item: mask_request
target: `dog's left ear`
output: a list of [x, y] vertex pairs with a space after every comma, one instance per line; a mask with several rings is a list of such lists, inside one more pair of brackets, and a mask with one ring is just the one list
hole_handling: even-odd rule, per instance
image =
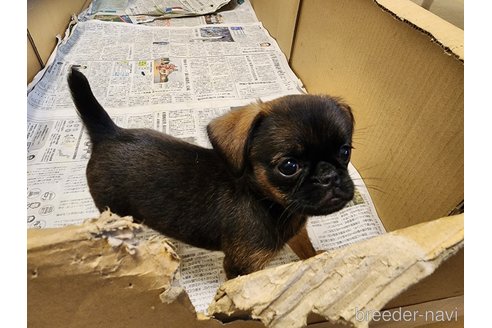
[[207, 129], [208, 135], [213, 148], [219, 152], [225, 159], [231, 168], [233, 173], [237, 175], [243, 171], [245, 162], [245, 158], [248, 145], [253, 134], [254, 128], [258, 125], [260, 121], [267, 113], [269, 107], [263, 103], [257, 103], [242, 107], [232, 109], [228, 113], [213, 120], [208, 124]]

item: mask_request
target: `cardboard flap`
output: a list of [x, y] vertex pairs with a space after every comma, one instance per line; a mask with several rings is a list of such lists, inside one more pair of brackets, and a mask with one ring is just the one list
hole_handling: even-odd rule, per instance
[[313, 258], [258, 272], [228, 281], [222, 285], [209, 309], [211, 315], [230, 315], [250, 313], [253, 318], [260, 319], [267, 327], [300, 327], [306, 324], [306, 318], [311, 312], [321, 315], [333, 323], [349, 323], [357, 327], [367, 327], [372, 313], [381, 310], [386, 303], [406, 289], [430, 274], [446, 259], [457, 252], [463, 245], [464, 231], [462, 214], [421, 224], [376, 237], [347, 247], [321, 254]]
[[155, 235], [151, 238], [139, 240], [134, 233], [142, 227], [134, 222], [131, 217], [120, 217], [106, 210], [97, 220], [88, 220], [84, 224], [52, 229], [28, 229], [28, 268], [31, 272], [31, 281], [39, 278], [46, 279], [69, 275], [100, 274], [106, 277], [117, 277], [121, 275], [131, 275], [148, 276], [148, 288], [167, 289], [170, 285], [179, 264], [179, 258], [164, 236]]
[[[120, 320], [124, 320], [132, 326], [131, 322], [149, 322], [163, 319], [154, 309], [160, 309], [169, 298], [175, 299], [181, 296], [170, 287], [179, 265], [179, 258], [163, 236], [157, 235], [140, 239], [136, 238], [136, 232], [142, 228], [128, 217], [121, 218], [106, 211], [98, 220], [87, 221], [83, 224], [51, 229], [29, 229], [27, 250], [28, 326], [39, 327], [85, 327], [93, 325], [108, 327], [121, 325]], [[140, 312], [139, 317], [133, 314]]]
[[461, 60], [464, 61], [464, 31], [450, 23], [440, 18], [431, 12], [408, 0], [373, 0], [383, 8], [391, 13], [400, 20], [409, 22], [416, 28], [432, 36], [435, 42], [439, 44], [447, 51], [453, 54]]

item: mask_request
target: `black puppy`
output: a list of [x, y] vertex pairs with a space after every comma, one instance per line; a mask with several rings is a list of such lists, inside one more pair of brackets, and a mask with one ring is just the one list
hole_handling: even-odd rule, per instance
[[87, 168], [87, 179], [91, 194], [99, 211], [108, 208], [120, 215], [131, 215], [137, 220], [166, 235], [195, 246], [212, 250], [221, 250], [225, 253], [224, 268], [228, 278], [246, 274], [261, 269], [305, 224], [308, 215], [327, 215], [341, 209], [353, 198], [354, 186], [347, 171], [351, 151], [351, 142], [354, 122], [350, 107], [329, 96], [295, 95], [283, 97], [270, 102], [258, 103], [233, 110], [209, 123], [207, 130], [213, 149], [206, 149], [153, 130], [119, 128], [111, 119], [95, 98], [84, 75], [73, 68], [68, 80], [74, 102], [92, 141], [92, 153]]

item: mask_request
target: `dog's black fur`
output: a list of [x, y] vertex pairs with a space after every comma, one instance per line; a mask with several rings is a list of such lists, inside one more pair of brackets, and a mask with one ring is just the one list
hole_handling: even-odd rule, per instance
[[125, 129], [117, 126], [94, 97], [87, 80], [81, 72], [72, 69], [68, 81], [74, 103], [92, 141], [92, 153], [87, 168], [87, 179], [91, 194], [99, 211], [108, 208], [120, 215], [131, 215], [137, 220], [166, 235], [195, 246], [212, 250], [221, 250], [225, 253], [224, 268], [229, 278], [259, 270], [303, 227], [308, 215], [324, 215], [340, 210], [353, 198], [354, 186], [347, 172], [354, 121], [350, 108], [335, 98], [324, 96], [300, 95], [286, 96], [270, 102], [259, 103], [233, 110], [211, 122], [207, 128], [213, 149], [206, 149], [153, 130], [145, 129]]

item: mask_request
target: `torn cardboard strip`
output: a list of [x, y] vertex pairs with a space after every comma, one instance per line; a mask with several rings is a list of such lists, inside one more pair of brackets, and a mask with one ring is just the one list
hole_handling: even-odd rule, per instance
[[301, 327], [306, 325], [306, 318], [311, 312], [321, 315], [333, 323], [347, 323], [357, 327], [368, 327], [371, 314], [382, 309], [387, 302], [409, 287], [432, 273], [443, 261], [463, 247], [463, 215], [459, 215], [421, 224], [383, 235], [339, 249], [321, 254], [313, 258], [254, 273], [228, 281], [222, 285], [209, 309], [209, 314], [219, 317], [224, 315], [233, 316], [239, 314], [249, 313], [252, 318], [261, 320], [267, 327]]
[[431, 36], [433, 40], [447, 51], [457, 57], [459, 60], [464, 61], [464, 46], [463, 42], [464, 36], [464, 31], [427, 10], [415, 3], [405, 0], [374, 0], [380, 7], [389, 12], [395, 17], [410, 24], [415, 28]]
[[145, 288], [166, 290], [170, 287], [180, 261], [172, 246], [164, 236], [156, 234], [144, 240], [137, 238], [136, 233], [142, 229], [141, 225], [134, 223], [132, 217], [121, 217], [106, 210], [98, 219], [88, 220], [81, 225], [73, 225], [62, 228], [48, 229], [28, 229], [28, 269], [31, 273], [30, 282], [39, 277], [47, 280], [64, 276], [80, 276], [86, 274], [99, 274], [105, 278], [124, 276], [131, 276], [148, 277], [140, 280], [146, 282]]

